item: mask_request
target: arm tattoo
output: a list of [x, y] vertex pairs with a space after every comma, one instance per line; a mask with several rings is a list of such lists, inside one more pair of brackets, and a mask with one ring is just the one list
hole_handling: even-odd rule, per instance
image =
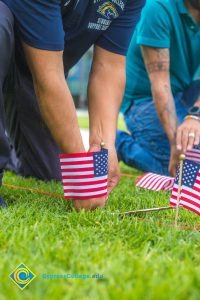
[[[166, 84], [164, 84], [164, 88], [167, 95], [167, 97], [168, 101], [164, 104], [162, 109], [158, 112], [159, 116], [159, 117], [162, 121], [163, 125], [168, 127], [169, 129], [170, 127], [171, 135], [171, 145], [175, 145], [176, 143], [176, 138], [177, 120], [176, 112], [174, 103], [173, 98], [170, 87]], [[167, 114], [167, 119], [163, 116]]]
[[[176, 141], [177, 119], [173, 96], [171, 90], [169, 77], [170, 65], [170, 53], [168, 48], [157, 48], [153, 47], [141, 46], [143, 57], [146, 67], [152, 86], [152, 93], [155, 103], [157, 112], [162, 124], [169, 139], [171, 145], [175, 145]], [[161, 74], [162, 73], [161, 81], [159, 78]], [[160, 82], [157, 84], [158, 78]]]
[[155, 62], [147, 63], [146, 66], [146, 68], [149, 74], [153, 73], [154, 72], [168, 72], [169, 70], [169, 62], [167, 61], [157, 61]]
[[160, 59], [164, 59], [169, 60], [169, 49], [162, 49], [158, 48], [156, 49], [155, 49], [157, 53], [157, 57]]
[[164, 88], [167, 95], [167, 101], [164, 105], [162, 110], [159, 113], [160, 117], [164, 116], [163, 115], [163, 114], [168, 113], [169, 116], [172, 121], [176, 118], [175, 108], [174, 106], [174, 101], [172, 106], [171, 104], [172, 102], [172, 97], [173, 97], [171, 93], [170, 88], [167, 84], [164, 84]]
[[148, 47], [142, 46], [141, 49], [142, 49], [143, 57], [146, 67], [148, 74], [150, 74], [154, 72], [169, 72], [169, 49], [165, 48], [158, 48]]

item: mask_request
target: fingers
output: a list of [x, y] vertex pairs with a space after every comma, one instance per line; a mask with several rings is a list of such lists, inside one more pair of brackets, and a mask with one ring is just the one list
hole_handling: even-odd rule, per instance
[[197, 130], [195, 133], [194, 145], [197, 146], [200, 144], [200, 134]]
[[176, 177], [176, 168], [171, 168], [173, 169], [169, 169], [169, 175], [172, 177]]
[[200, 125], [198, 121], [189, 119], [191, 120], [185, 120], [181, 126], [177, 129], [176, 144], [176, 146], [177, 150], [182, 151], [184, 154], [187, 150], [191, 150], [192, 149], [194, 145], [199, 145], [200, 143]]
[[188, 133], [189, 135], [189, 130], [190, 129], [186, 128], [185, 129], [182, 133], [182, 149], [184, 153], [186, 152], [189, 140]]
[[108, 194], [110, 194], [114, 188], [118, 185], [119, 180], [119, 176], [114, 176], [116, 177], [113, 177], [109, 179], [108, 180]]
[[[119, 181], [120, 177], [120, 173], [119, 166], [117, 158], [115, 146], [113, 144], [113, 146], [109, 148], [108, 167], [108, 196], [117, 185]], [[90, 151], [99, 151], [101, 148], [101, 146], [96, 144], [94, 144], [90, 146]], [[93, 206], [97, 205], [98, 206], [96, 207], [101, 206], [101, 202], [99, 205], [96, 201], [96, 204]], [[105, 200], [106, 203], [108, 197]], [[103, 206], [106, 204], [104, 203], [102, 205]], [[80, 204], [83, 206], [83, 203]]]
[[195, 139], [195, 133], [193, 132], [189, 132], [188, 135], [188, 141], [187, 150], [191, 150], [193, 147]]
[[110, 194], [114, 188], [118, 185], [120, 178], [120, 171], [118, 162], [117, 158], [116, 153], [113, 153], [112, 158], [109, 165], [108, 178], [108, 194]]
[[177, 149], [178, 150], [180, 150], [181, 152], [182, 148], [182, 131], [180, 126], [177, 131], [176, 141]]
[[171, 152], [169, 164], [168, 170], [170, 175], [173, 177], [177, 176], [176, 175], [176, 173], [178, 165], [180, 152], [178, 151], [177, 151], [176, 147], [172, 146], [174, 147], [171, 147]]
[[[177, 131], [176, 143], [177, 145], [177, 150], [181, 151], [185, 153], [187, 149], [188, 145], [189, 145], [192, 143], [193, 142], [191, 138], [190, 137], [190, 141], [189, 140], [188, 133], [189, 135], [189, 129], [187, 128], [179, 127]], [[190, 144], [188, 143], [190, 142], [191, 143]]]
[[81, 210], [90, 211], [94, 210], [99, 207], [104, 207], [108, 198], [107, 196], [99, 198], [84, 200], [73, 200], [75, 210], [79, 212]]
[[169, 165], [168, 172], [169, 170], [169, 175], [173, 177], [176, 177], [176, 173], [178, 164], [178, 161], [177, 163], [171, 162]]

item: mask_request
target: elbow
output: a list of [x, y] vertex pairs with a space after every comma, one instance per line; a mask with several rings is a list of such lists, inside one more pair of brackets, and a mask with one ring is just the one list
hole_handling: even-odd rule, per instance
[[122, 90], [122, 88], [124, 92], [124, 90], [126, 82], [126, 72], [125, 65], [123, 64], [117, 64], [115, 65], [104, 62], [100, 61], [102, 62], [97, 62], [93, 63], [91, 69], [89, 78], [90, 80], [91, 81], [95, 79], [113, 83]]

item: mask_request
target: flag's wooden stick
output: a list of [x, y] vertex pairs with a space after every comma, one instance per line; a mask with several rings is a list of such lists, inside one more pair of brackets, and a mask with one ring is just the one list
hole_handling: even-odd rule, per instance
[[170, 206], [168, 207], [161, 207], [157, 208], [143, 209], [131, 211], [126, 212], [122, 213], [119, 214], [121, 215], [130, 215], [140, 213], [145, 213], [157, 211], [161, 211], [166, 210], [175, 209], [175, 207]]
[[175, 225], [174, 223], [175, 228], [177, 228], [178, 222], [178, 218], [180, 203], [181, 190], [182, 182], [183, 169], [184, 161], [186, 157], [184, 154], [181, 154], [179, 158], [180, 162], [180, 170], [179, 174], [178, 189], [177, 199], [176, 208], [175, 221]]

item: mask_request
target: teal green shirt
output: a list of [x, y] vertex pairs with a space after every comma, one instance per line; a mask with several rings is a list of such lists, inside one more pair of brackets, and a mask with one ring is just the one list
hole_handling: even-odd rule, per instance
[[121, 112], [125, 113], [132, 103], [136, 103], [147, 100], [151, 101], [152, 99], [150, 83], [141, 52], [140, 45], [161, 48], [170, 48], [170, 76], [172, 92], [174, 96], [189, 86], [193, 80], [195, 75], [200, 66], [200, 27], [192, 18], [187, 9], [183, 0], [148, 0], [146, 5], [142, 13], [141, 19], [133, 36], [127, 56], [127, 80], [124, 98], [121, 108]]

